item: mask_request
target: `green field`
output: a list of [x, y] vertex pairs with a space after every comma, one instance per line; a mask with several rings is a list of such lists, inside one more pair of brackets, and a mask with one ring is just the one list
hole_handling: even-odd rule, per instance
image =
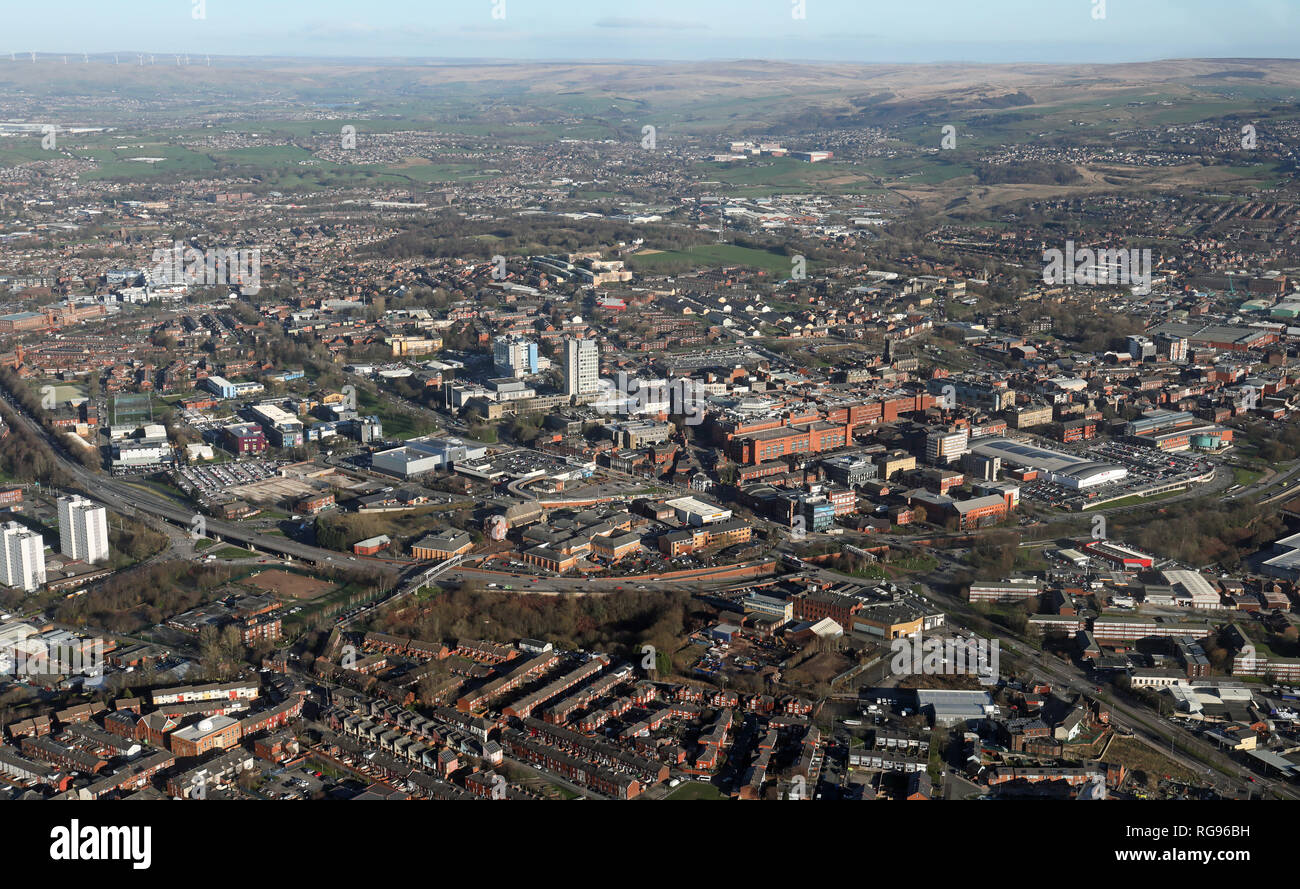
[[[780, 278], [790, 277], [792, 268], [791, 257], [772, 252], [725, 244], [694, 246], [685, 251], [665, 251], [628, 257], [628, 265], [635, 270], [656, 273], [731, 266], [740, 266], [762, 270]], [[809, 261], [806, 268], [809, 273], [813, 271], [815, 264]]]
[[[413, 158], [401, 164], [336, 163], [317, 159], [310, 149], [292, 140], [314, 138], [331, 131], [319, 121], [282, 120], [232, 127], [272, 138], [283, 138], [286, 143], [210, 152], [184, 146], [183, 142], [212, 134], [210, 130], [168, 129], [161, 137], [156, 131], [147, 135], [126, 131], [109, 136], [97, 133], [80, 138], [77, 144], [65, 146], [74, 155], [95, 161], [99, 168], [80, 174], [83, 180], [133, 180], [207, 178], [216, 175], [246, 175], [258, 179], [263, 186], [286, 190], [378, 184], [411, 185], [469, 181], [491, 177], [474, 164], [460, 159], [440, 161], [436, 158]], [[39, 138], [11, 142], [0, 147], [0, 163], [21, 163], [49, 158], [40, 148]], [[359, 133], [422, 128], [410, 121], [359, 121]], [[161, 158], [154, 163], [132, 158]]]
[[[118, 148], [94, 149], [77, 153], [95, 160], [100, 168], [81, 174], [82, 180], [123, 179], [136, 181], [160, 177], [180, 176], [197, 178], [210, 175], [217, 169], [217, 165], [211, 156], [177, 145], [157, 143]], [[131, 160], [138, 157], [164, 158], [156, 163]]]
[[870, 171], [861, 167], [831, 162], [810, 163], [789, 158], [763, 158], [740, 162], [708, 162], [695, 165], [694, 172], [705, 180], [720, 182], [753, 195], [814, 192], [825, 193], [858, 193], [869, 189], [876, 184]]
[[711, 784], [697, 781], [684, 781], [683, 783], [669, 792], [665, 799], [670, 800], [722, 800], [727, 798], [724, 794]]
[[30, 385], [31, 389], [39, 395], [45, 395], [47, 385], [50, 393], [53, 397], [56, 407], [70, 400], [84, 398], [86, 394], [83, 388], [77, 385], [65, 383], [59, 384], [40, 383], [34, 380]]
[[235, 559], [254, 558], [256, 554], [248, 550], [239, 547], [231, 546], [225, 546], [210, 553], [219, 559]]
[[1263, 474], [1262, 470], [1250, 469], [1238, 466], [1234, 466], [1232, 470], [1235, 484], [1245, 487], [1253, 484], [1261, 478]]
[[433, 432], [436, 428], [432, 420], [419, 416], [414, 416], [395, 407], [386, 399], [381, 399], [363, 387], [358, 387], [358, 407], [363, 414], [379, 416], [382, 424], [385, 436], [403, 440]]

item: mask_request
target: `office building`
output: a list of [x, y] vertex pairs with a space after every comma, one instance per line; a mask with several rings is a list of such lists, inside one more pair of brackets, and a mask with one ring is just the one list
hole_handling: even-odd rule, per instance
[[932, 427], [927, 430], [925, 445], [926, 449], [926, 461], [933, 465], [948, 464], [958, 460], [969, 450], [969, 434], [967, 429], [950, 429], [943, 427]]
[[539, 373], [538, 347], [536, 343], [521, 337], [511, 335], [497, 337], [493, 343], [493, 357], [498, 373], [514, 377], [521, 377]]

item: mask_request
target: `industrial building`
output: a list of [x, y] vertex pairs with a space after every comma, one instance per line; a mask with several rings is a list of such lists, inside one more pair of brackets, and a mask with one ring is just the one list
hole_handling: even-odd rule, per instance
[[696, 527], [708, 524], [723, 522], [731, 518], [732, 511], [705, 502], [692, 497], [683, 497], [667, 501], [666, 505], [673, 509], [678, 520]]
[[981, 720], [994, 714], [995, 708], [992, 700], [988, 693], [981, 691], [949, 690], [916, 690], [919, 712], [929, 717], [934, 726], [950, 726], [965, 723], [970, 720]]
[[375, 453], [372, 458], [372, 467], [375, 471], [405, 479], [419, 474], [449, 467], [457, 463], [481, 459], [487, 455], [486, 447], [452, 438], [444, 439], [426, 437], [408, 440], [404, 445]]
[[1039, 472], [1055, 483], [1078, 490], [1094, 487], [1123, 479], [1128, 476], [1128, 470], [1117, 465], [1093, 461], [1027, 443], [999, 437], [981, 440], [970, 449], [973, 453], [984, 456], [1000, 458], [1004, 466], [1010, 466]]

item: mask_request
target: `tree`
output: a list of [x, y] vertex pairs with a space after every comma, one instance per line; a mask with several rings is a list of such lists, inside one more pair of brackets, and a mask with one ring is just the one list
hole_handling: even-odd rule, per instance
[[737, 477], [737, 465], [727, 459], [718, 463], [716, 467], [716, 471], [720, 482], [725, 485], [733, 485]]

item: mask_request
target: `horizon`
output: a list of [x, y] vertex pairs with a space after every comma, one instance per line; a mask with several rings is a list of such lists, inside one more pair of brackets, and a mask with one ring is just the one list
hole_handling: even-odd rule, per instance
[[9, 45], [0, 51], [22, 56], [132, 53], [210, 55], [247, 58], [433, 60], [540, 62], [723, 62], [745, 60], [807, 64], [1124, 64], [1179, 59], [1292, 59], [1300, 34], [1300, 11], [1285, 0], [1247, 0], [1231, 7], [1216, 0], [1057, 0], [1048, 8], [1033, 0], [1004, 0], [994, 7], [957, 0], [923, 0], [878, 9], [864, 8], [848, 0], [717, 0], [704, 4], [682, 0], [661, 0], [652, 16], [622, 15], [616, 5], [590, 0], [481, 0], [452, 6], [415, 3], [411, 0], [374, 0], [361, 15], [343, 0], [270, 6], [247, 0], [144, 0], [122, 10], [89, 0], [72, 0], [59, 6], [20, 9], [6, 14]]
[[[285, 55], [281, 54], [238, 55], [180, 51], [194, 68], [198, 59], [206, 58], [214, 62], [254, 63], [258, 62], [305, 63], [329, 63], [384, 66], [471, 66], [609, 65], [654, 67], [672, 65], [782, 64], [795, 66], [920, 68], [931, 67], [1075, 68], [1088, 66], [1109, 67], [1205, 62], [1255, 64], [1300, 62], [1300, 56], [1167, 56], [1117, 61], [985, 61], [969, 59], [953, 59], [905, 61], [865, 61], [743, 56], [702, 58], [685, 61], [671, 58], [559, 57], [528, 58], [460, 56]], [[37, 63], [48, 62], [79, 64], [82, 56], [91, 64], [110, 63], [115, 56], [123, 66], [133, 57], [154, 56], [157, 66], [174, 67], [175, 51], [134, 48], [93, 52], [36, 50], [11, 52], [13, 59], [0, 58], [0, 63], [31, 64], [30, 55], [35, 53]]]

